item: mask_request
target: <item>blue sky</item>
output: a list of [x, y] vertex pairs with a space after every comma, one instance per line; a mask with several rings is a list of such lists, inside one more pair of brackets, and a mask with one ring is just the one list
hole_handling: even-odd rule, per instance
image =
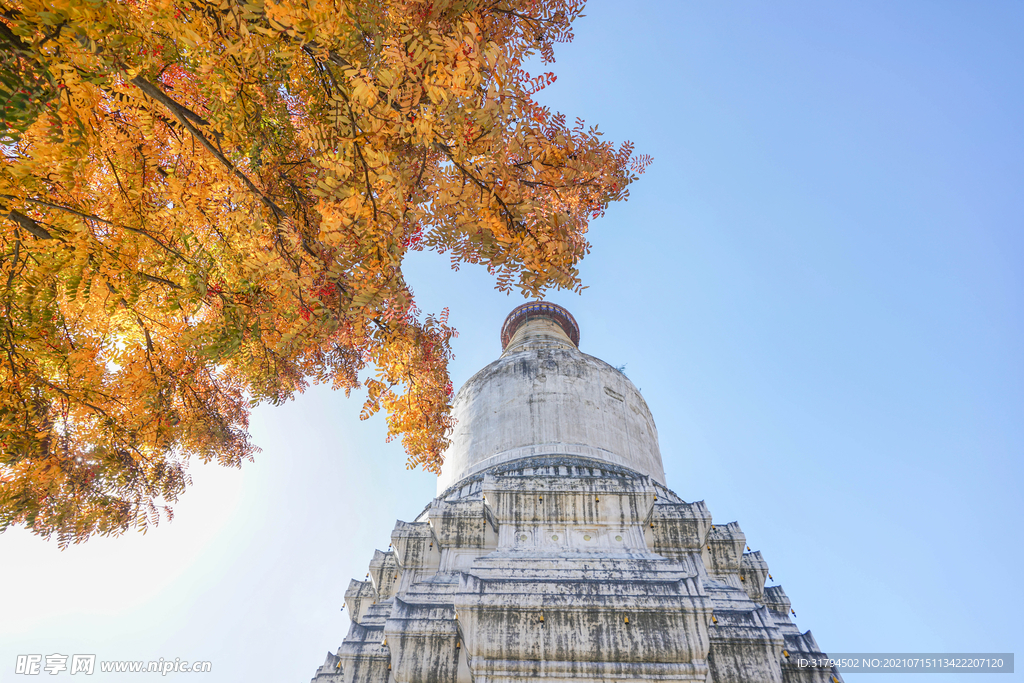
[[[591, 1], [573, 43], [558, 50], [557, 81], [543, 96], [553, 108], [599, 125], [614, 142], [629, 138], [656, 160], [627, 201], [591, 226], [592, 252], [583, 263], [584, 294], [552, 293], [578, 318], [583, 351], [621, 366], [644, 394], [658, 425], [669, 485], [686, 500], [705, 500], [717, 522], [737, 521], [792, 599], [801, 629], [811, 629], [826, 652], [1011, 652], [1024, 646], [1020, 587], [1024, 402], [1024, 6], [1019, 3], [821, 2], [618, 3]], [[385, 444], [382, 420], [357, 421], [359, 402], [320, 388], [285, 406], [256, 410], [251, 431], [264, 452], [240, 471], [196, 465], [176, 520], [146, 534], [96, 540], [63, 552], [16, 529], [0, 537], [0, 679], [8, 681], [17, 653], [96, 653], [99, 658], [212, 660], [208, 681], [267, 680], [306, 681], [348, 630], [341, 606], [349, 578], [362, 578], [375, 548], [386, 549], [395, 519], [412, 520], [434, 495], [433, 476], [405, 470], [400, 448]], [[500, 322], [521, 299], [496, 293], [481, 269], [447, 270], [447, 257], [417, 253], [406, 266], [423, 310], [448, 308], [459, 331], [452, 370], [456, 386], [498, 355]], [[877, 673], [846, 680], [897, 680]]]

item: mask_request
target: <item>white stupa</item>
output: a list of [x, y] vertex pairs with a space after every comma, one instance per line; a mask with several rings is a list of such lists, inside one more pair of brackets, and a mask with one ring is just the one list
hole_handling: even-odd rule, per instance
[[747, 542], [737, 522], [715, 525], [704, 502], [686, 503], [667, 488], [655, 424], [646, 403], [629, 379], [611, 366], [578, 350], [579, 330], [568, 310], [543, 301], [516, 307], [502, 329], [503, 355], [470, 379], [454, 398], [453, 413], [457, 423], [438, 483], [438, 495], [414, 522], [397, 522], [388, 551], [377, 550], [369, 565], [369, 581], [352, 581], [345, 598], [352, 624], [347, 637], [316, 673], [313, 683], [453, 683], [687, 681], [723, 683], [839, 682], [842, 678], [833, 669], [802, 666], [797, 662], [824, 657], [810, 632], [801, 633], [792, 621], [790, 603], [780, 585], [764, 588], [769, 568], [759, 552], [744, 552]]

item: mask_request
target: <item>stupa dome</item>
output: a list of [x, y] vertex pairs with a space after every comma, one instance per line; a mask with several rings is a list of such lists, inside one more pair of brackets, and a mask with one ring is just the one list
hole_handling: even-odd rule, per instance
[[455, 396], [452, 412], [456, 422], [438, 484], [438, 493], [468, 477], [504, 463], [540, 456], [563, 456], [603, 462], [644, 474], [662, 484], [666, 483], [655, 424], [648, 406], [632, 382], [616, 368], [577, 349], [580, 336], [576, 322], [566, 309], [548, 302], [530, 302], [511, 311], [502, 329], [503, 354], [468, 380]]

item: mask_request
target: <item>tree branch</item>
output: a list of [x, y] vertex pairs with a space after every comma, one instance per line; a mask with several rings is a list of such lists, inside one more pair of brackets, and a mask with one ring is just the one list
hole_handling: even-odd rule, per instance
[[48, 230], [35, 220], [24, 214], [16, 210], [11, 209], [6, 215], [24, 229], [37, 238], [45, 240], [54, 239], [54, 237]]
[[501, 197], [489, 187], [486, 183], [475, 176], [471, 173], [461, 164], [457, 161], [447, 145], [441, 144], [436, 145], [460, 171], [465, 177], [479, 187], [481, 191], [491, 193], [500, 206], [505, 218], [507, 225], [512, 232], [518, 234], [525, 231], [525, 227], [519, 222], [515, 220], [511, 210]]
[[137, 274], [149, 281], [158, 284], [162, 284], [171, 287], [171, 288], [181, 290], [181, 286], [169, 280], [156, 276], [151, 275], [137, 270]]
[[1, 198], [24, 201], [67, 212], [89, 220], [94, 220], [112, 226], [111, 222], [94, 215], [85, 213], [72, 208], [42, 200], [19, 197], [4, 194], [0, 196]]
[[201, 125], [210, 125], [200, 117], [178, 103], [167, 95], [156, 86], [139, 75], [131, 80], [145, 94], [165, 106], [205, 149], [209, 152], [269, 208], [278, 220], [288, 217], [286, 213], [271, 199], [264, 193], [221, 152], [193, 123], [194, 120]]
[[92, 220], [107, 225], [143, 235], [165, 250], [186, 263], [190, 263], [187, 258], [178, 251], [164, 244], [161, 240], [154, 236], [147, 230], [113, 223], [96, 215], [87, 213], [73, 208], [47, 201], [31, 198], [8, 195], [0, 195], [3, 198], [24, 201], [36, 204], [75, 215], [87, 220]]

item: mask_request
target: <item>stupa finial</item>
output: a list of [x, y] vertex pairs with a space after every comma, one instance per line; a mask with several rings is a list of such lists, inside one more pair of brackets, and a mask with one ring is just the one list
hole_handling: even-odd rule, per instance
[[523, 304], [515, 308], [507, 317], [502, 327], [501, 338], [502, 350], [504, 351], [517, 330], [528, 320], [540, 317], [550, 319], [559, 325], [574, 345], [578, 347], [580, 338], [580, 331], [577, 323], [569, 311], [563, 307], [547, 301], [536, 301]]

